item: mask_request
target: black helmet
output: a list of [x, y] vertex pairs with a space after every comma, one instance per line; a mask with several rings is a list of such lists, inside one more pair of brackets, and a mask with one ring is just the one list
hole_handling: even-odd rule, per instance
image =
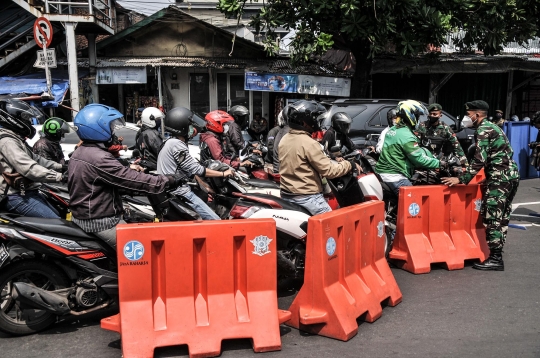
[[190, 110], [184, 107], [176, 107], [167, 112], [164, 119], [164, 124], [165, 130], [169, 132], [174, 136], [181, 136], [187, 139], [190, 132], [190, 124], [198, 127], [202, 125], [204, 127], [205, 121]]
[[[326, 112], [326, 108], [314, 100], [300, 100], [290, 105], [287, 114], [289, 121], [290, 128], [306, 131], [310, 133], [320, 130], [320, 121], [324, 112]], [[309, 126], [309, 127], [304, 126], [304, 121]]]
[[68, 133], [72, 132], [71, 128], [63, 119], [55, 117], [51, 117], [44, 122], [42, 129], [43, 134], [44, 133], [45, 137], [53, 141], [58, 142]]
[[332, 126], [336, 132], [343, 134], [347, 134], [349, 133], [352, 122], [351, 118], [347, 113], [343, 112], [338, 112], [334, 114], [333, 115], [331, 119]]
[[277, 123], [279, 127], [283, 128], [284, 126], [288, 125], [288, 117], [287, 113], [289, 106], [285, 106], [279, 114], [277, 119]]
[[14, 99], [2, 99], [0, 102], [0, 126], [10, 130], [25, 138], [31, 138], [35, 136], [37, 130], [33, 127], [32, 119], [35, 118], [39, 123], [43, 122], [44, 118], [43, 114], [36, 108], [23, 101]]
[[249, 117], [249, 111], [246, 107], [239, 105], [234, 105], [228, 112], [228, 114], [232, 116], [237, 124], [242, 127], [246, 124]]
[[392, 109], [387, 112], [387, 118], [388, 126], [390, 127], [394, 126], [393, 120], [396, 118], [397, 118], [397, 113], [396, 109]]

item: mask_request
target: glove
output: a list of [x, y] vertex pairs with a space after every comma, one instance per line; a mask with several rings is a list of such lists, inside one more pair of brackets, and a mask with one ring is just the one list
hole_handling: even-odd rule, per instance
[[63, 172], [61, 180], [62, 183], [67, 183], [68, 181], [68, 172], [66, 171], [64, 172]]
[[187, 178], [184, 175], [180, 174], [167, 174], [166, 176], [169, 181], [169, 187], [171, 188], [175, 188], [184, 184], [187, 182]]
[[62, 167], [61, 171], [62, 173], [66, 173], [68, 170], [68, 166], [67, 164], [63, 164]]

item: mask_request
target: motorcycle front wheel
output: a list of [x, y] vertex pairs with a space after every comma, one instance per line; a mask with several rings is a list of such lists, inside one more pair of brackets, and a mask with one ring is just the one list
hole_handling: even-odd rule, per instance
[[49, 291], [53, 291], [69, 287], [70, 283], [68, 279], [62, 271], [51, 264], [45, 262], [34, 260], [23, 260], [8, 266], [0, 274], [0, 330], [7, 333], [18, 336], [32, 334], [45, 329], [56, 322], [57, 316], [48, 311], [30, 308], [22, 308], [12, 297], [13, 282], [23, 282]]

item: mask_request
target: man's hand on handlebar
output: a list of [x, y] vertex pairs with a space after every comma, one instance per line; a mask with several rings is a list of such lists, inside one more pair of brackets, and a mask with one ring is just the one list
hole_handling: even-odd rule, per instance
[[240, 163], [240, 166], [247, 167], [253, 167], [254, 163], [248, 160], [243, 161], [245, 162]]

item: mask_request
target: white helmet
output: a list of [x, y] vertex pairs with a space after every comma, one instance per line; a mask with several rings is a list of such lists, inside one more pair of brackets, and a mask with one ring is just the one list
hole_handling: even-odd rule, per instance
[[147, 127], [152, 128], [156, 127], [156, 120], [159, 119], [163, 119], [164, 115], [158, 108], [152, 107], [148, 107], [143, 110], [141, 117], [142, 125]]

